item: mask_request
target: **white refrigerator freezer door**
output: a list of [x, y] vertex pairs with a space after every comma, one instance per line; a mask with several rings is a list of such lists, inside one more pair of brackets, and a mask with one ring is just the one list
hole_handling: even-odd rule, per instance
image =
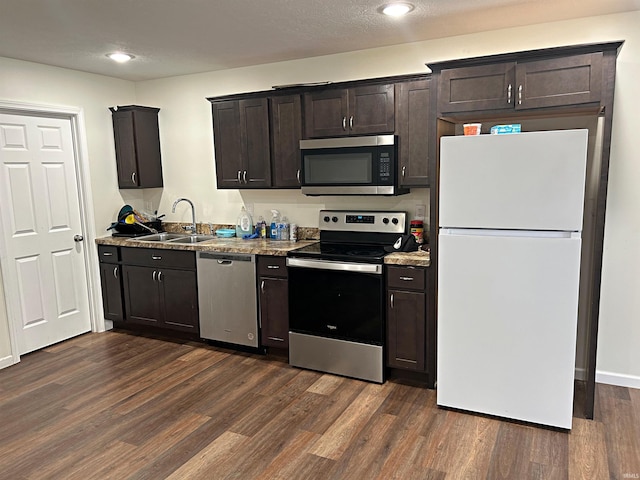
[[439, 226], [450, 227], [540, 230], [558, 230], [581, 231], [583, 210], [587, 152], [588, 130], [564, 130], [504, 135], [456, 136], [441, 138]]
[[562, 428], [571, 429], [572, 417], [580, 252], [581, 238], [492, 237], [471, 236], [440, 233], [439, 239], [438, 302], [437, 401], [439, 405]]

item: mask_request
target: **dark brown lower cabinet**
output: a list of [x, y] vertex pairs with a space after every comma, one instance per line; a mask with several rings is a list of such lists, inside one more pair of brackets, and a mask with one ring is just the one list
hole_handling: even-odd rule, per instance
[[126, 313], [125, 321], [133, 323], [186, 332], [199, 335], [197, 280], [194, 252], [145, 249], [139, 248], [123, 248], [123, 275], [124, 297]]
[[119, 249], [116, 247], [102, 245], [98, 247], [99, 261], [104, 318], [108, 320], [122, 321], [124, 317], [122, 290], [122, 267], [119, 261]]
[[259, 256], [257, 260], [261, 340], [263, 346], [288, 349], [289, 316], [288, 301], [288, 283], [285, 257]]
[[426, 372], [426, 303], [427, 299], [426, 290], [426, 269], [417, 267], [403, 267], [388, 266], [387, 274], [387, 366], [419, 372]]

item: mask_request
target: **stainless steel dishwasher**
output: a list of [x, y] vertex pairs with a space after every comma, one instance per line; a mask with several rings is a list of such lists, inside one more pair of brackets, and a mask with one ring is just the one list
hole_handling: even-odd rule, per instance
[[258, 330], [255, 255], [244, 254], [197, 252], [197, 268], [200, 336], [205, 339], [258, 348]]

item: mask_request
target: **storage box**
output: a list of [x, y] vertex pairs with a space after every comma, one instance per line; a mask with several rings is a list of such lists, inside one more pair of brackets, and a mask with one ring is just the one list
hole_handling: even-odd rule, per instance
[[496, 125], [490, 128], [490, 134], [502, 134], [521, 133], [521, 124], [508, 124], [504, 125]]

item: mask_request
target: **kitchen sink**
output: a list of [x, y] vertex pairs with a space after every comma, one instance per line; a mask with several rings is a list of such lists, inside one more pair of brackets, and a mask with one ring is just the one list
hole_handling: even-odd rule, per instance
[[208, 235], [198, 234], [196, 235], [183, 236], [167, 241], [170, 243], [191, 244], [211, 240], [215, 238], [213, 235]]
[[185, 238], [185, 235], [180, 233], [173, 233], [163, 232], [165, 233], [160, 233], [137, 237], [133, 238], [132, 240], [140, 241], [159, 242], [163, 242], [175, 239]]

